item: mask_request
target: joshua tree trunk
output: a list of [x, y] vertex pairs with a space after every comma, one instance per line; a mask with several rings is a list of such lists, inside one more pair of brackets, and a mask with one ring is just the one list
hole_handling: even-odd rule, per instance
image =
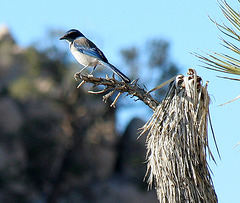
[[209, 108], [209, 97], [207, 91], [207, 84], [203, 87], [201, 84], [201, 78], [194, 73], [187, 77], [179, 75], [171, 85], [168, 93], [165, 98], [156, 109], [153, 115], [143, 128], [143, 133], [149, 130], [149, 134], [147, 140], [147, 158], [148, 164], [147, 168], [148, 174], [148, 181], [151, 186], [155, 182], [155, 187], [159, 201], [164, 203], [185, 202], [217, 202], [217, 197], [212, 183], [206, 158], [207, 152], [213, 157], [209, 148], [208, 143], [207, 128]]

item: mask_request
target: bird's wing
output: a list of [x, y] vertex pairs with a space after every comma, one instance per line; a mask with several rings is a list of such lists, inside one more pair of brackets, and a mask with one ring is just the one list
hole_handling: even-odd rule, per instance
[[86, 38], [85, 37], [81, 37], [75, 40], [74, 41], [74, 46], [78, 51], [82, 53], [99, 59], [105, 62], [108, 62], [107, 58], [105, 56], [101, 50], [99, 49], [98, 48], [95, 44]]

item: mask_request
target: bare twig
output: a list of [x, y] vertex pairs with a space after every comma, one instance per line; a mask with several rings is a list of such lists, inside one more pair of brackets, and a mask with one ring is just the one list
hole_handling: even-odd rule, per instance
[[76, 87], [79, 88], [85, 83], [87, 82], [83, 81]]

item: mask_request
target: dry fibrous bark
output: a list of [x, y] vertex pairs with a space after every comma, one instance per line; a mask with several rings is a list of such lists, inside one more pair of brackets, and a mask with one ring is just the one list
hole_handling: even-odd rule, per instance
[[142, 133], [149, 131], [146, 143], [147, 145], [147, 180], [150, 185], [154, 184], [160, 202], [217, 202], [217, 198], [211, 178], [208, 165], [206, 158], [208, 152], [214, 161], [214, 158], [208, 144], [208, 133], [207, 128], [209, 109], [209, 96], [207, 90], [207, 84], [202, 86], [201, 78], [197, 76], [195, 70], [190, 70], [189, 75], [185, 77], [181, 75], [177, 76], [174, 83], [171, 83], [169, 91], [165, 98], [155, 110], [151, 118], [142, 129]]

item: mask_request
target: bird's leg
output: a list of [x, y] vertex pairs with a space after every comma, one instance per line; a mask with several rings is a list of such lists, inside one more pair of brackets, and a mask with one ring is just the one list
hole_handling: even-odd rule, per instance
[[85, 67], [80, 70], [80, 71], [75, 73], [74, 76], [74, 77], [76, 81], [78, 77], [76, 76], [79, 75], [89, 66], [85, 66]]
[[97, 66], [98, 65], [95, 65], [90, 73], [90, 75], [92, 75]]

